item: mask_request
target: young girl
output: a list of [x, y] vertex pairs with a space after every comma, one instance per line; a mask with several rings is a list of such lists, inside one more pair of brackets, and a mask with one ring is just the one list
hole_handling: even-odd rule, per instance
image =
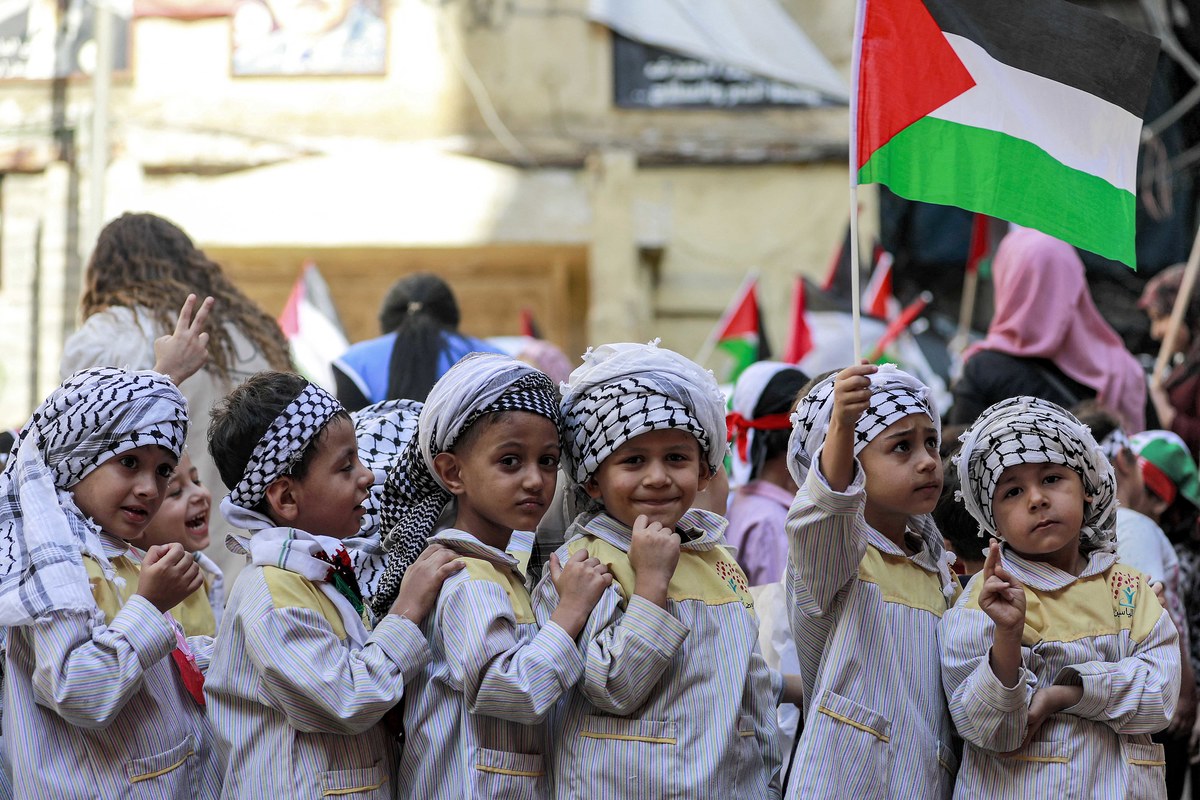
[[[776, 710], [780, 697], [779, 675], [768, 670], [759, 650], [757, 621], [745, 576], [723, 544], [724, 518], [692, 507], [696, 496], [720, 467], [727, 447], [723, 400], [712, 374], [674, 352], [649, 344], [610, 344], [589, 351], [564, 388], [565, 467], [581, 510], [556, 556], [563, 564], [585, 551], [610, 567], [614, 579], [592, 611], [579, 641], [585, 657], [584, 675], [565, 698], [554, 743], [554, 797], [691, 798], [777, 798], [780, 792]], [[545, 577], [533, 593], [539, 621], [558, 603], [558, 586]]]
[[219, 567], [201, 551], [209, 544], [209, 526], [211, 507], [211, 493], [200, 481], [198, 472], [189, 455], [185, 450], [168, 485], [162, 505], [147, 527], [141, 546], [143, 550], [152, 545], [178, 543], [197, 560], [203, 576], [203, 582], [200, 588], [171, 611], [172, 616], [181, 624], [188, 636], [215, 636], [223, 605], [223, 575]]
[[789, 797], [948, 798], [957, 766], [941, 684], [937, 634], [939, 620], [958, 591], [940, 533], [930, 517], [941, 491], [940, 419], [927, 386], [893, 366], [862, 365], [851, 366], [815, 385], [798, 405], [790, 445], [790, 467], [799, 488], [786, 525], [792, 543], [787, 577], [792, 603], [792, 622], [804, 687], [805, 728], [795, 755]]
[[970, 798], [1165, 798], [1163, 749], [1149, 735], [1166, 727], [1177, 703], [1180, 675], [1177, 631], [1140, 572], [1117, 563], [1114, 543], [1115, 485], [1113, 470], [1089, 432], [1070, 414], [1051, 402], [1020, 396], [991, 406], [965, 434], [957, 463], [964, 503], [985, 534], [1003, 540], [991, 544], [983, 571], [973, 579], [957, 604], [942, 620], [943, 677], [952, 717], [967, 745], [955, 797]]
[[[400, 798], [539, 798], [547, 796], [544, 720], [565, 690], [578, 680], [584, 667], [575, 639], [611, 576], [598, 560], [584, 553], [550, 569], [563, 598], [543, 626], [538, 626], [516, 557], [506, 551], [514, 529], [533, 530], [554, 495], [560, 452], [558, 390], [544, 374], [506, 356], [476, 353], [461, 360], [436, 382], [421, 413], [416, 439], [389, 478], [387, 499], [401, 506], [399, 526], [405, 534], [448, 547], [461, 557], [467, 568], [447, 582], [425, 627], [434, 657], [408, 694], [404, 712], [405, 746], [399, 769]], [[434, 533], [432, 525], [447, 505], [454, 515], [452, 527]]]
[[[52, 393], [34, 414], [0, 480], [0, 621], [7, 628], [4, 742], [18, 797], [215, 798], [220, 789], [221, 764], [212, 746], [194, 664], [187, 661], [181, 635], [164, 613], [198, 588], [202, 577], [194, 560], [179, 544], [151, 546], [141, 563], [129, 545], [140, 543], [148, 522], [158, 509], [184, 443], [187, 425], [186, 402], [174, 385], [157, 373], [100, 368], [78, 372]], [[202, 668], [207, 658], [194, 639]]]

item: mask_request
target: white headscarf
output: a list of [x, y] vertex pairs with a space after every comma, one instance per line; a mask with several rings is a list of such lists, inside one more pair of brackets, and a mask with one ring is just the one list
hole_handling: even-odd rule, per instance
[[659, 346], [657, 340], [645, 345], [629, 343], [607, 344], [587, 351], [583, 357], [583, 364], [572, 372], [568, 382], [562, 386], [563, 396], [564, 443], [563, 460], [565, 472], [577, 484], [586, 483], [608, 456], [633, 437], [656, 430], [682, 429], [696, 436], [712, 475], [722, 466], [727, 449], [724, 399], [712, 373], [679, 354]]
[[83, 560], [85, 554], [95, 559], [110, 578], [115, 574], [100, 540], [98, 527], [78, 509], [69, 490], [106, 461], [133, 448], [156, 444], [178, 457], [183, 450], [187, 427], [187, 402], [167, 377], [154, 372], [133, 372], [104, 366], [74, 373], [39, 406], [24, 429], [0, 479], [0, 626], [27, 625], [57, 610], [90, 612], [97, 623], [104, 619], [93, 598]]
[[1085, 493], [1091, 500], [1086, 503], [1081, 538], [1081, 552], [1115, 549], [1116, 481], [1113, 469], [1088, 428], [1069, 412], [1052, 402], [1028, 396], [1020, 396], [999, 402], [989, 407], [961, 437], [962, 447], [953, 461], [959, 472], [961, 488], [959, 498], [980, 526], [980, 536], [1003, 538], [996, 529], [993, 508], [995, 486], [1006, 468], [1022, 464], [1063, 464], [1080, 475]]
[[[869, 406], [857, 420], [854, 451], [856, 456], [887, 427], [912, 414], [924, 414], [928, 416], [940, 435], [941, 421], [930, 389], [919, 380], [891, 364], [884, 364], [870, 376], [872, 393]], [[825, 440], [834, 406], [834, 385], [837, 375], [833, 374], [819, 383], [801, 400], [793, 417], [793, 429], [789, 443], [789, 470], [798, 487], [803, 485], [813, 458]]]
[[[729, 435], [733, 444], [730, 482], [732, 486], [741, 486], [750, 481], [752, 474], [762, 466], [755, 463], [755, 442], [758, 438], [760, 431], [749, 425], [757, 419], [756, 411], [763, 401], [763, 396], [769, 384], [781, 373], [788, 371], [795, 373], [795, 379], [788, 382], [798, 388], [808, 380], [795, 365], [774, 361], [760, 361], [751, 364], [739, 375], [734, 387], [730, 403], [730, 413], [727, 418]], [[779, 413], [786, 414], [790, 409], [791, 402], [788, 408]]]

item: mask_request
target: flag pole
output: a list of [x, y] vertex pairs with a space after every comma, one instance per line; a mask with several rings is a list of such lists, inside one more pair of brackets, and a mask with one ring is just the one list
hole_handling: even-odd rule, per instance
[[1168, 324], [1168, 329], [1163, 337], [1151, 377], [1152, 385], [1161, 382], [1165, 377], [1164, 372], [1170, 357], [1173, 341], [1182, 322], [1189, 301], [1194, 291], [1198, 271], [1200, 271], [1200, 228], [1198, 228]]
[[860, 84], [859, 74], [866, 0], [857, 0], [852, 52], [850, 106], [849, 111], [849, 147], [850, 259], [852, 327], [852, 364], [856, 364], [863, 357], [860, 326], [861, 315], [859, 241], [858, 172], [860, 167], [858, 163], [858, 108]]

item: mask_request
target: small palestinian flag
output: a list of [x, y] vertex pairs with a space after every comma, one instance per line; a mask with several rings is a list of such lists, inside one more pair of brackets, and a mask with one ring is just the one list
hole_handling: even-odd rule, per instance
[[859, 36], [856, 40], [857, 91], [852, 106], [859, 183], [885, 183], [894, 193], [909, 199], [957, 206], [1031, 227], [1098, 254], [1135, 266], [1134, 235], [1136, 161], [1144, 110], [1157, 57], [1158, 41], [1094, 11], [1057, 0], [859, 0]]
[[745, 282], [720, 320], [714, 333], [716, 346], [731, 356], [733, 363], [726, 380], [730, 382], [735, 381], [745, 368], [756, 361], [769, 359], [771, 355], [757, 297], [758, 279], [752, 278]]

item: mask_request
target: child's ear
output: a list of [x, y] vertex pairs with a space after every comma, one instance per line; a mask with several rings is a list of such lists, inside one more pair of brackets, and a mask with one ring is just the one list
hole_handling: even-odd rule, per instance
[[281, 522], [293, 522], [299, 517], [299, 510], [297, 494], [298, 487], [293, 476], [285, 475], [276, 479], [266, 490], [266, 498], [270, 511], [270, 516]]
[[434, 470], [437, 476], [452, 494], [457, 496], [464, 494], [465, 488], [461, 476], [461, 464], [453, 452], [443, 452], [435, 456], [433, 463]]
[[593, 475], [586, 480], [582, 485], [588, 496], [595, 500], [602, 500], [601, 490], [595, 476]]
[[702, 492], [707, 489], [713, 477], [708, 466], [707, 462], [702, 459], [699, 468], [698, 492]]

